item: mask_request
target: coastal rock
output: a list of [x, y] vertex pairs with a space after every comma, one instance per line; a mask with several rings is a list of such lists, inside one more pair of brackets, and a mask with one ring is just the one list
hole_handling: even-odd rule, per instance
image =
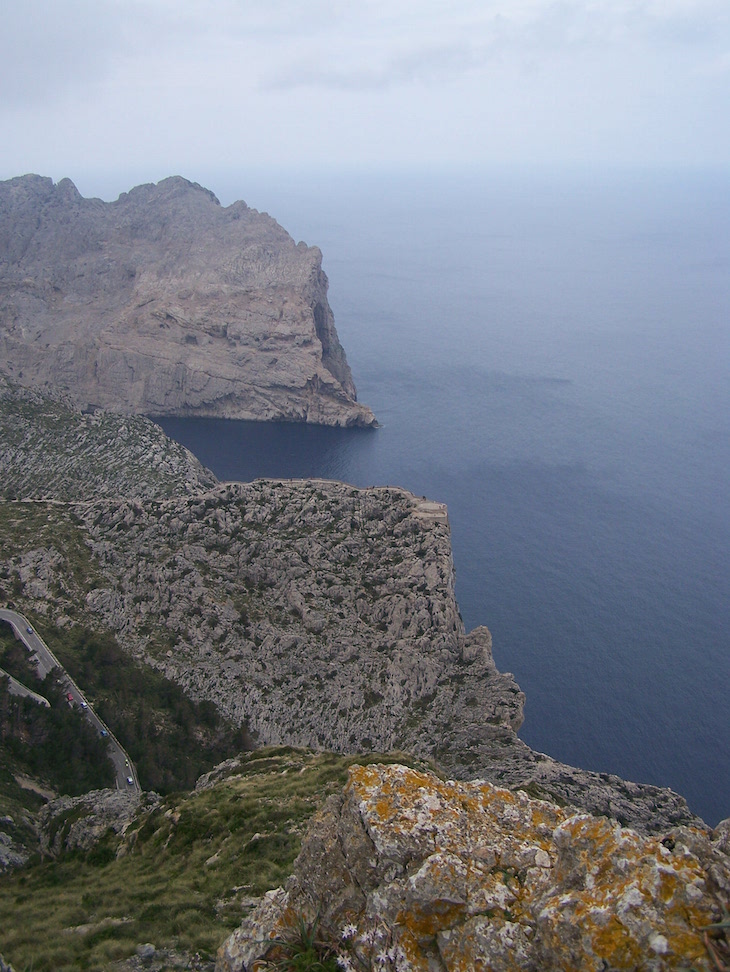
[[459, 783], [397, 765], [353, 766], [343, 795], [333, 796], [312, 821], [287, 886], [271, 893], [219, 950], [216, 972], [252, 972], [261, 960], [280, 961], [292, 952], [284, 943], [295, 942], [302, 924], [315, 929], [320, 951], [327, 951], [344, 969], [451, 972], [490, 968], [502, 972], [597, 972], [644, 969], [650, 972], [711, 967], [712, 955], [727, 956], [727, 941], [722, 927], [707, 936], [706, 927], [721, 922], [729, 901], [730, 860], [723, 848], [723, 836], [685, 827], [659, 837], [644, 837], [609, 820], [569, 810], [479, 781]]
[[341, 426], [377, 424], [371, 410], [358, 403], [350, 369], [337, 336], [319, 249], [296, 243], [273, 219], [238, 202], [224, 209], [211, 192], [178, 176], [135, 188], [112, 203], [82, 197], [68, 178], [55, 185], [51, 179], [30, 174], [0, 183], [0, 370], [27, 387], [68, 395], [80, 405], [147, 414], [201, 415], [245, 419], [302, 421]]
[[[465, 632], [456, 600], [447, 508], [398, 488], [360, 489], [338, 482], [258, 480], [249, 484], [220, 483], [146, 420], [102, 413], [88, 416], [32, 393], [16, 391], [0, 397], [0, 472], [18, 496], [9, 506], [0, 567], [0, 593], [5, 601], [62, 625], [80, 624], [113, 632], [123, 649], [178, 682], [193, 699], [212, 701], [233, 724], [245, 725], [258, 745], [291, 745], [349, 753], [405, 751], [434, 762], [456, 779], [484, 778], [495, 784], [607, 817], [645, 833], [660, 833], [678, 825], [703, 825], [674, 791], [567, 766], [529, 748], [517, 735], [523, 719], [524, 696], [511, 674], [497, 671], [487, 628]], [[54, 447], [54, 429], [62, 446]]]
[[516, 734], [523, 721], [524, 696], [510, 673], [499, 673], [492, 657], [490, 632], [482, 626], [466, 634], [458, 609], [446, 508], [395, 488], [358, 489], [335, 481], [258, 481], [248, 484], [221, 484], [212, 490], [150, 506], [137, 501], [96, 503], [81, 510], [91, 551], [104, 579], [87, 597], [87, 604], [130, 651], [181, 684], [192, 697], [212, 700], [234, 723], [245, 723], [259, 744], [311, 747], [346, 753], [401, 749], [432, 760], [458, 779], [481, 777], [597, 813], [604, 813], [640, 830], [656, 831], [680, 824], [701, 823], [675, 792], [569, 767], [531, 750]]

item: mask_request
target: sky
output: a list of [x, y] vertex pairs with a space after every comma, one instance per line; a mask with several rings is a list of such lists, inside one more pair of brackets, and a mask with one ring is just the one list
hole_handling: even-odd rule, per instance
[[730, 0], [262, 0], [3, 0], [0, 45], [0, 179], [31, 172], [89, 182], [155, 181], [175, 172], [186, 176], [250, 168], [330, 170], [421, 170], [523, 165], [730, 167]]

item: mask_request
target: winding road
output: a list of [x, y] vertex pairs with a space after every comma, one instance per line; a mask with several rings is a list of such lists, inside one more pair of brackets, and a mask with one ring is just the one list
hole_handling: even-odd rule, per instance
[[[107, 738], [108, 746], [108, 754], [114, 766], [117, 789], [140, 794], [141, 790], [134, 765], [126, 752], [111, 731], [94, 711], [79, 688], [58, 661], [53, 653], [23, 615], [11, 610], [0, 608], [0, 620], [11, 624], [17, 638], [22, 641], [28, 650], [41, 680], [54, 669], [58, 669], [61, 683], [64, 687], [70, 705], [78, 707], [82, 714], [91, 724], [99, 735]], [[41, 703], [50, 704], [44, 699], [13, 679], [11, 683], [11, 693], [29, 695]]]

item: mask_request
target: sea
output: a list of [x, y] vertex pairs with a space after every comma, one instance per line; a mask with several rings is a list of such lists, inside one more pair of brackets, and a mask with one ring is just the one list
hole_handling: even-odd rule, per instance
[[336, 324], [362, 400], [373, 409], [382, 427], [372, 431], [198, 419], [164, 419], [161, 425], [223, 480], [315, 476], [359, 485], [396, 484], [448, 505], [460, 611], [467, 629], [484, 624], [492, 631], [497, 667], [514, 673], [527, 698], [522, 738], [532, 747], [569, 764], [674, 789], [712, 826], [730, 813], [730, 173], [720, 171], [524, 170], [362, 173], [228, 172], [206, 182], [226, 205], [238, 198], [276, 218], [294, 238], [321, 247]]

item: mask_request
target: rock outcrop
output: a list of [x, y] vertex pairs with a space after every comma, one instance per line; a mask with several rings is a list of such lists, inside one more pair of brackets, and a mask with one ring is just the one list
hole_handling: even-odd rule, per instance
[[523, 720], [524, 697], [511, 674], [498, 672], [492, 657], [490, 632], [482, 626], [466, 634], [456, 602], [449, 529], [445, 508], [394, 488], [359, 489], [331, 481], [259, 481], [249, 484], [223, 484], [208, 492], [151, 505], [136, 501], [96, 503], [81, 510], [88, 542], [103, 578], [87, 596], [87, 605], [129, 649], [183, 685], [194, 698], [208, 698], [236, 723], [245, 722], [261, 744], [286, 744], [353, 753], [401, 749], [435, 761], [459, 779], [483, 776], [500, 785], [522, 788], [650, 831], [698, 821], [681, 797], [671, 791], [568, 767], [530, 749], [516, 734]]
[[15, 821], [9, 814], [0, 818], [0, 875], [21, 867], [28, 861], [30, 855], [27, 846], [16, 841], [10, 831], [15, 830]]
[[0, 370], [24, 385], [49, 392], [65, 392], [82, 405], [143, 414], [201, 415], [260, 420], [293, 420], [340, 426], [377, 424], [371, 410], [357, 403], [355, 387], [327, 300], [327, 279], [321, 268], [321, 251], [296, 242], [272, 219], [238, 202], [224, 209], [210, 191], [178, 177], [138, 187], [111, 203], [81, 197], [72, 182], [28, 175], [0, 183]]
[[138, 794], [110, 789], [92, 791], [77, 797], [60, 797], [46, 804], [38, 814], [39, 848], [42, 856], [55, 858], [69, 851], [87, 851], [96, 846], [107, 833], [122, 835], [140, 810], [148, 811], [160, 801], [155, 793], [145, 793], [141, 799]]
[[479, 781], [457, 783], [401, 766], [353, 766], [344, 794], [332, 797], [312, 821], [287, 887], [271, 892], [220, 949], [216, 972], [253, 972], [265, 958], [273, 963], [294, 955], [304, 927], [316, 950], [345, 969], [417, 972], [574, 972], [658, 972], [694, 968], [724, 968], [728, 956], [726, 915], [730, 897], [730, 859], [727, 854], [730, 820], [713, 831], [683, 827], [649, 839], [612, 821], [572, 811]]

